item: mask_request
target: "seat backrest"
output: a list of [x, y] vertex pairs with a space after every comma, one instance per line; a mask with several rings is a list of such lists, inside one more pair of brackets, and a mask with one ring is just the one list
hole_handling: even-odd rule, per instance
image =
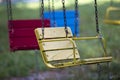
[[[75, 50], [75, 54], [76, 58], [80, 58], [79, 54], [76, 48], [75, 42], [72, 40], [72, 36], [73, 36], [70, 28], [68, 27], [67, 26], [68, 32], [68, 38], [66, 38], [66, 33], [64, 27], [53, 27], [51, 28], [44, 28], [44, 39], [42, 39], [43, 37], [42, 32], [42, 28], [39, 28], [35, 29], [35, 31], [37, 39], [40, 49], [41, 52], [45, 59], [45, 60], [50, 61], [65, 60], [73, 59], [74, 56], [73, 55]], [[74, 50], [72, 49], [75, 48]]]
[[[50, 28], [44, 28], [44, 37], [45, 39], [49, 39], [62, 38], [66, 38], [66, 34], [64, 27], [52, 27]], [[72, 37], [73, 36], [71, 32], [71, 29], [68, 27], [67, 26], [68, 34], [67, 36], [70, 37]], [[42, 28], [38, 28], [36, 29], [39, 35], [42, 35]], [[42, 39], [42, 36], [39, 36], [40, 39]]]
[[[9, 39], [10, 49], [11, 51], [24, 50], [32, 50], [39, 49], [36, 39], [34, 32], [34, 29], [38, 27], [40, 27], [38, 28], [42, 27], [42, 20], [38, 19], [39, 20], [35, 19], [32, 19], [34, 20], [10, 20], [8, 23], [9, 35]], [[44, 26], [49, 27], [50, 27], [50, 20], [46, 19], [44, 21]]]

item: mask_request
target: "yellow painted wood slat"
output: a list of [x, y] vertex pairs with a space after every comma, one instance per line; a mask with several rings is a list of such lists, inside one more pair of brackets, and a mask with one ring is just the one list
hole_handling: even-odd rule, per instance
[[[63, 60], [73, 59], [74, 58], [73, 53], [74, 55], [73, 50], [74, 49], [69, 49], [71, 50], [68, 49], [66, 50], [61, 50], [53, 51], [49, 51], [45, 52], [45, 53], [47, 57], [48, 61], [52, 61]], [[77, 49], [76, 48], [75, 53], [76, 58], [80, 58], [79, 54]]]
[[[66, 37], [66, 33], [64, 27], [58, 27], [56, 28], [44, 28], [44, 38], [63, 38], [64, 37], [65, 38]], [[42, 38], [42, 28], [37, 28], [37, 31], [40, 36], [39, 37], [41, 40]], [[68, 32], [68, 37], [72, 37], [73, 36], [71, 32], [71, 29], [68, 27], [67, 26]]]
[[42, 43], [44, 50], [59, 49], [62, 48], [73, 48], [73, 46], [71, 42], [69, 41], [55, 41], [53, 42], [44, 42]]

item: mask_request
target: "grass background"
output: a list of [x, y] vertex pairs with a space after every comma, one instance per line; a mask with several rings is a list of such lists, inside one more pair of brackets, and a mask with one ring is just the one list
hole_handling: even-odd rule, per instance
[[[0, 79], [8, 77], [17, 76], [26, 76], [30, 74], [28, 73], [34, 72], [35, 66], [35, 58], [34, 51], [20, 51], [14, 52], [14, 53], [9, 51], [9, 45], [7, 21], [7, 16], [6, 5], [4, 4], [0, 4]], [[119, 77], [120, 75], [120, 53], [119, 55], [120, 49], [120, 29], [120, 25], [114, 25], [104, 24], [103, 21], [105, 14], [106, 10], [109, 6], [110, 4], [110, 0], [97, 0], [98, 2], [99, 20], [99, 24], [101, 31], [107, 42], [107, 52], [113, 56], [113, 60], [111, 64], [110, 70], [112, 73], [114, 75]], [[96, 35], [95, 28], [96, 25], [95, 24], [94, 4], [93, 0], [87, 0], [83, 1], [79, 0], [79, 4], [80, 22], [80, 35], [83, 36], [91, 36]], [[13, 9], [13, 18], [16, 19], [39, 19], [40, 17], [39, 11], [40, 13], [39, 3], [18, 3], [12, 5]], [[95, 52], [99, 52], [99, 50], [101, 50], [98, 45], [99, 45], [97, 41], [89, 41], [91, 42], [86, 41], [82, 41], [79, 47], [81, 51], [81, 52], [85, 52], [87, 54], [80, 54], [84, 57], [89, 56], [99, 55], [99, 54]], [[74, 9], [74, 0], [70, 1], [66, 0], [66, 5], [68, 10]], [[39, 61], [40, 67], [39, 67], [41, 71], [49, 70], [45, 67], [45, 66], [42, 61], [41, 56], [39, 56]], [[58, 2], [55, 2], [55, 9], [57, 10], [61, 10], [61, 1], [59, 0], [56, 1]], [[120, 1], [118, 0], [114, 0], [114, 4], [112, 5], [120, 7]], [[45, 0], [46, 9], [47, 11], [47, 3]], [[119, 16], [120, 14], [116, 14]], [[113, 13], [112, 15], [114, 15]], [[94, 44], [96, 45], [93, 45]]]

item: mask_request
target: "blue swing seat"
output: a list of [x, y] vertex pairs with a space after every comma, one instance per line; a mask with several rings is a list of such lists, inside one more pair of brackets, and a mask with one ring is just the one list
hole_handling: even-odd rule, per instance
[[[59, 10], [55, 11], [53, 14], [53, 12], [49, 13], [51, 12], [44, 12], [44, 16], [46, 19], [50, 19], [51, 25], [52, 26], [56, 25], [54, 26], [57, 27], [55, 26], [59, 27], [64, 26], [64, 18], [63, 11], [62, 10]], [[79, 32], [80, 34], [79, 29], [79, 25], [80, 21], [78, 17], [78, 19], [76, 23], [77, 23], [77, 24], [75, 29], [75, 10], [66, 10], [66, 16], [67, 26], [69, 26], [71, 28], [73, 35], [79, 36], [80, 35]], [[55, 22], [54, 23], [53, 15], [54, 13], [55, 18]], [[79, 17], [79, 12], [78, 15]]]

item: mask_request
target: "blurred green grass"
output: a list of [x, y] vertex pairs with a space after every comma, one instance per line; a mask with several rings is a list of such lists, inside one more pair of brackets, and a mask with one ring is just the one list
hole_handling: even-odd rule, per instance
[[[4, 5], [0, 5], [0, 78], [15, 76], [24, 76], [29, 75], [29, 74], [32, 70], [34, 73], [35, 63], [35, 52], [33, 51], [18, 51], [14, 53], [9, 51], [9, 40], [8, 36], [7, 19], [7, 15], [6, 6]], [[120, 57], [120, 53], [119, 55], [120, 49], [120, 41], [119, 43], [120, 36], [119, 38], [120, 30], [120, 25], [112, 25], [104, 24], [103, 21], [106, 9], [109, 5], [109, 0], [108, 1], [102, 0], [98, 0], [99, 21], [100, 28], [107, 42], [107, 50], [113, 57], [113, 61], [111, 67], [111, 71], [115, 74], [119, 76], [120, 74], [120, 61], [119, 63]], [[81, 2], [79, 2], [80, 21], [80, 35], [83, 36], [91, 36], [96, 35], [95, 28], [95, 19], [93, 2], [92, 1], [88, 3], [87, 2], [89, 0], [86, 0], [86, 2], [81, 4]], [[20, 4], [22, 3], [14, 5], [13, 6], [13, 11], [14, 19], [34, 19], [34, 18], [38, 19], [40, 16], [39, 11], [40, 13], [39, 7], [37, 7], [40, 5], [37, 3], [33, 3], [34, 5], [38, 5], [38, 6], [34, 7], [31, 8], [30, 4]], [[82, 54], [83, 57], [90, 56], [98, 55], [99, 49], [98, 43], [95, 41], [91, 42], [85, 41], [83, 41], [80, 47], [79, 46], [81, 52], [89, 53], [87, 54]], [[43, 63], [40, 55], [39, 59], [40, 65], [40, 70], [47, 70], [47, 69]], [[71, 1], [71, 3], [67, 3], [67, 9], [74, 9], [74, 4], [72, 3], [75, 3]], [[119, 3], [115, 2], [117, 3], [113, 4], [120, 7]], [[56, 9], [61, 9], [59, 5]], [[92, 44], [94, 43], [95, 45], [93, 46]], [[114, 0], [117, 1], [119, 0]]]

